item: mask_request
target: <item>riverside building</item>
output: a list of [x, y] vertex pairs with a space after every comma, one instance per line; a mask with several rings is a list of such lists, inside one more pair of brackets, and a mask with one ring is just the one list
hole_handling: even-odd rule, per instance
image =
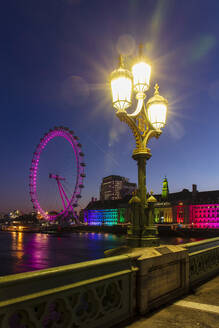
[[[162, 194], [154, 196], [159, 200], [155, 205], [155, 222], [160, 224], [163, 223], [172, 223], [177, 224], [183, 227], [195, 228], [202, 229], [215, 229], [219, 228], [219, 190], [198, 192], [196, 183], [192, 185], [192, 191], [187, 190], [189, 189], [184, 189], [180, 192], [174, 193], [165, 192], [166, 197], [163, 197], [166, 183], [165, 178], [163, 184]], [[163, 200], [163, 206], [161, 205]]]
[[137, 187], [136, 183], [133, 183], [129, 182], [129, 179], [121, 176], [115, 175], [110, 175], [110, 176], [103, 178], [102, 181], [100, 188], [100, 199], [101, 201], [108, 200], [116, 200], [121, 199], [128, 195], [131, 195], [133, 191], [137, 189]]
[[131, 197], [132, 196], [126, 196], [124, 199], [120, 200], [112, 200], [98, 201], [94, 201], [92, 200], [84, 210], [84, 223], [90, 225], [105, 225], [110, 226], [114, 225], [123, 224], [122, 225], [128, 222], [128, 202]]
[[[192, 184], [192, 191], [185, 189], [179, 192], [173, 193], [169, 193], [168, 181], [166, 177], [163, 181], [162, 190], [161, 194], [155, 195], [158, 203], [154, 203], [154, 220], [157, 225], [176, 225], [180, 227], [199, 229], [219, 229], [219, 190], [198, 192], [196, 184]], [[109, 200], [111, 199], [96, 201], [92, 200], [84, 210], [84, 222], [91, 225], [113, 225], [129, 223], [130, 222], [129, 201], [132, 195], [126, 195], [123, 199]]]

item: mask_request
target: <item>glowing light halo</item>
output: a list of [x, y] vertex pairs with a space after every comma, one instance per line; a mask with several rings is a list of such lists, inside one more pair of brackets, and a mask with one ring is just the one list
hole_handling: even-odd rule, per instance
[[[70, 211], [76, 207], [77, 203], [77, 198], [80, 198], [81, 189], [83, 186], [83, 180], [85, 176], [84, 169], [85, 165], [83, 162], [83, 154], [81, 149], [81, 145], [78, 141], [78, 137], [74, 135], [73, 131], [71, 131], [65, 127], [55, 127], [54, 129], [50, 129], [48, 133], [45, 134], [43, 138], [40, 139], [40, 142], [37, 146], [35, 151], [34, 151], [31, 165], [29, 179], [29, 183], [30, 195], [33, 206], [37, 212], [42, 215], [45, 219], [49, 220], [53, 220], [60, 216], [66, 217]], [[77, 174], [75, 186], [74, 190], [65, 209], [57, 214], [55, 215], [49, 215], [47, 211], [42, 208], [39, 202], [37, 195], [37, 175], [39, 167], [40, 157], [42, 152], [50, 141], [57, 137], [62, 137], [68, 141], [72, 147], [75, 155], [77, 166]]]

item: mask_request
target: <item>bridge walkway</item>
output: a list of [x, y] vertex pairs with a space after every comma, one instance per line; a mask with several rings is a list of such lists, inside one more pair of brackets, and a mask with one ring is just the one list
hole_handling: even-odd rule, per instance
[[159, 310], [148, 315], [140, 318], [134, 322], [125, 326], [125, 327], [130, 328], [148, 328], [146, 327], [155, 328], [219, 328], [219, 275], [213, 279], [202, 285], [194, 290], [194, 292], [164, 308], [160, 309]]

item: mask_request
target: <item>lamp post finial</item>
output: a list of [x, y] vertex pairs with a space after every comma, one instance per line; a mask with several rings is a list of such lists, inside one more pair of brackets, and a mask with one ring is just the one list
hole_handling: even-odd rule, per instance
[[154, 95], [159, 94], [159, 86], [157, 82], [154, 87], [155, 91], [154, 94], [156, 94]]
[[119, 64], [119, 68], [123, 68], [124, 66], [124, 58], [120, 53], [118, 59]]
[[140, 43], [139, 46], [139, 56], [140, 58], [143, 54], [143, 43]]

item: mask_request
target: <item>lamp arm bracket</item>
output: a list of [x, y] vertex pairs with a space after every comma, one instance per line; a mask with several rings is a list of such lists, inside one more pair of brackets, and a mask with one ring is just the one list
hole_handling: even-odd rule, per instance
[[143, 137], [143, 147], [146, 148], [147, 146], [147, 144], [152, 137], [156, 137], [157, 138], [161, 135], [162, 131], [161, 130], [157, 130], [153, 128], [153, 129], [148, 130], [146, 134]]
[[140, 113], [144, 104], [144, 100], [142, 97], [140, 100], [139, 98], [137, 104], [136, 109], [133, 113], [129, 114], [126, 115], [129, 117], [136, 118]]
[[157, 130], [150, 121], [148, 115], [145, 105], [145, 102], [143, 105], [143, 110], [142, 110], [144, 118], [145, 124], [146, 129], [145, 130], [142, 136], [143, 141], [142, 143], [144, 148], [148, 147], [147, 146], [148, 141], [153, 137], [154, 137], [158, 138], [161, 134], [162, 132], [161, 130]]
[[136, 144], [136, 148], [138, 149], [142, 147], [142, 136], [140, 131], [136, 125], [133, 119], [124, 111], [118, 111], [116, 114], [120, 120], [120, 121], [124, 122], [129, 126], [132, 131], [133, 134], [135, 138]]

